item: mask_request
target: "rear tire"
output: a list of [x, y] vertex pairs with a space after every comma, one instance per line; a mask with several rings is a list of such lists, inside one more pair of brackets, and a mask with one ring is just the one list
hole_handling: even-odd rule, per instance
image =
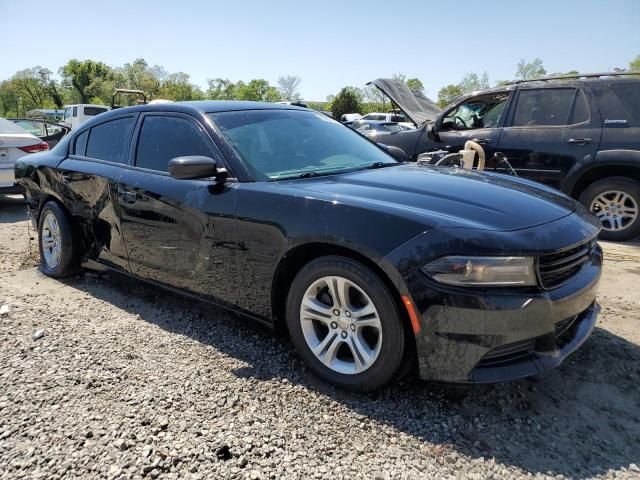
[[45, 205], [40, 214], [38, 230], [39, 234], [39, 246], [42, 270], [46, 275], [55, 278], [63, 278], [77, 274], [80, 270], [80, 260], [79, 243], [74, 233], [68, 216], [59, 204], [53, 201], [49, 201]]
[[579, 198], [579, 202], [602, 220], [602, 230], [599, 237], [604, 240], [621, 241], [628, 240], [640, 234], [640, 182], [624, 177], [609, 177], [597, 181], [589, 185], [582, 193]]
[[348, 258], [336, 256], [328, 256], [314, 260], [304, 266], [294, 279], [287, 298], [286, 320], [292, 341], [300, 355], [314, 372], [325, 381], [351, 391], [366, 392], [377, 390], [397, 378], [405, 350], [405, 334], [402, 319], [392, 295], [378, 276], [362, 264]]

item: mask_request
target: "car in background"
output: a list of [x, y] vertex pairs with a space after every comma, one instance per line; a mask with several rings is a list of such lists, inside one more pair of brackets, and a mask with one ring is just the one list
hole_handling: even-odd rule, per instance
[[415, 128], [414, 126], [410, 127], [402, 123], [379, 121], [381, 122], [373, 121], [369, 121], [357, 128], [351, 127], [360, 133], [368, 137], [376, 137], [380, 134], [391, 134]]
[[356, 391], [373, 391], [415, 369], [426, 379], [462, 382], [499, 382], [536, 374], [557, 366], [589, 338], [597, 318], [596, 294], [601, 273], [602, 251], [595, 240], [601, 223], [574, 200], [553, 189], [520, 178], [491, 173], [453, 170], [395, 160], [389, 150], [321, 113], [293, 106], [258, 102], [175, 102], [118, 109], [95, 117], [68, 136], [51, 152], [21, 158], [16, 165], [16, 178], [26, 189], [27, 206], [38, 232], [43, 274], [56, 278], [74, 275], [84, 266], [101, 270], [114, 270], [228, 308], [261, 321], [288, 336], [313, 371], [328, 382]]
[[362, 115], [358, 113], [346, 113], [348, 114], [343, 114], [340, 119], [340, 121], [344, 124], [348, 126], [352, 126], [353, 122], [362, 118]]
[[380, 122], [387, 123], [398, 123], [410, 128], [415, 128], [415, 125], [411, 122], [408, 119], [404, 114], [395, 112], [384, 113], [372, 112], [374, 113], [369, 113], [354, 121], [350, 126], [355, 129], [358, 129], [367, 123], [373, 122], [380, 123]]
[[421, 153], [439, 150], [460, 151], [469, 139], [483, 146], [488, 167], [507, 173], [510, 167], [498, 165], [496, 159], [505, 157], [517, 175], [549, 185], [577, 199], [602, 221], [601, 239], [619, 241], [628, 240], [640, 234], [640, 76], [631, 72], [614, 72], [551, 77], [521, 81], [464, 95], [442, 111], [414, 96], [407, 87], [387, 79], [378, 79], [372, 83], [384, 92], [419, 126], [417, 130], [378, 136], [376, 141], [403, 149], [410, 159], [416, 160]]
[[15, 162], [21, 157], [28, 154], [45, 151], [49, 149], [48, 144], [30, 133], [20, 126], [4, 118], [0, 118], [0, 194], [21, 193], [23, 188], [15, 184], [14, 170]]
[[82, 124], [91, 118], [99, 114], [109, 111], [111, 108], [105, 105], [83, 104], [77, 104], [65, 106], [64, 113], [64, 117], [61, 123], [73, 130], [78, 128]]
[[48, 144], [50, 149], [54, 147], [63, 137], [69, 133], [71, 129], [69, 127], [56, 123], [37, 119], [25, 118], [10, 118], [9, 120], [23, 128], [28, 132], [37, 137]]

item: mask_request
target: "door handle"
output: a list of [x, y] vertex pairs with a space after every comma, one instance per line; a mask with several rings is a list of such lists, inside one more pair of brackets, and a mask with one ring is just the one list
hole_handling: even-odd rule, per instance
[[583, 145], [591, 143], [592, 140], [589, 138], [572, 138], [568, 140], [568, 143], [571, 144]]
[[89, 178], [86, 174], [78, 172], [67, 172], [62, 175], [63, 179], [67, 181], [78, 181], [85, 180]]
[[474, 138], [470, 140], [482, 145], [489, 144], [491, 143], [491, 139], [489, 138]]

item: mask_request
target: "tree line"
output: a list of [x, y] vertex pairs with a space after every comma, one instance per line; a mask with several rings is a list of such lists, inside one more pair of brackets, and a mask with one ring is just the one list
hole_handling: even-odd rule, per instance
[[[78, 103], [110, 104], [115, 88], [139, 89], [145, 92], [149, 100], [161, 98], [174, 101], [211, 99], [216, 100], [247, 100], [272, 102], [281, 101], [301, 101], [299, 90], [302, 79], [294, 74], [279, 77], [276, 86], [263, 79], [233, 81], [223, 78], [208, 78], [206, 91], [192, 83], [188, 74], [183, 72], [170, 73], [160, 65], [150, 66], [144, 59], [140, 58], [119, 67], [112, 67], [98, 61], [71, 59], [57, 71], [60, 79], [55, 78], [51, 70], [39, 66], [19, 71], [10, 78], [0, 82], [0, 116], [23, 116], [29, 110], [39, 108], [54, 108], [61, 109], [64, 105]], [[329, 110], [337, 119], [344, 113], [359, 113], [364, 114], [376, 111], [388, 111], [391, 107], [389, 100], [374, 86], [369, 85], [363, 87], [345, 86], [335, 95], [329, 95], [325, 102], [307, 102], [308, 106], [317, 110]], [[480, 74], [470, 72], [457, 83], [444, 86], [437, 92], [437, 104], [443, 108], [465, 93], [491, 87], [487, 71]], [[547, 72], [540, 57], [529, 62], [523, 59], [516, 66], [515, 79], [527, 79], [544, 76]], [[423, 83], [417, 78], [407, 78], [403, 73], [396, 73], [392, 78], [406, 83], [410, 90], [425, 93]], [[630, 71], [640, 71], [640, 54], [629, 65]], [[494, 85], [509, 83], [500, 79]], [[565, 74], [578, 74], [573, 69]], [[125, 97], [124, 101], [135, 101]]]
[[[53, 108], [60, 109], [66, 104], [87, 103], [110, 105], [112, 96], [116, 88], [136, 89], [145, 91], [148, 99], [164, 99], [177, 101], [213, 99], [268, 101], [266, 102], [300, 100], [299, 87], [301, 81], [299, 77], [290, 75], [279, 77], [277, 87], [262, 79], [253, 79], [247, 82], [241, 81], [233, 82], [229, 79], [217, 78], [207, 79], [208, 87], [205, 91], [190, 81], [190, 76], [183, 72], [169, 73], [164, 67], [157, 65], [150, 66], [144, 59], [137, 59], [120, 67], [112, 67], [98, 61], [72, 59], [58, 70], [60, 80], [55, 78], [51, 70], [38, 66], [20, 71], [8, 79], [0, 82], [0, 116], [23, 116], [29, 110], [39, 108]], [[123, 101], [134, 101], [125, 97]]]

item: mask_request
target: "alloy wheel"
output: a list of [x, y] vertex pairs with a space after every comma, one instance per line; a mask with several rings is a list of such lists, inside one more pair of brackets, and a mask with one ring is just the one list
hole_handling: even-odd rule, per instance
[[44, 259], [48, 267], [52, 269], [56, 268], [60, 262], [61, 252], [61, 236], [59, 223], [55, 215], [51, 212], [47, 212], [43, 220], [41, 236], [42, 248]]
[[591, 203], [590, 210], [601, 220], [603, 229], [609, 231], [621, 231], [633, 225], [638, 216], [638, 205], [635, 199], [630, 195], [623, 191], [615, 190], [611, 190], [599, 194]]
[[374, 303], [364, 291], [352, 281], [340, 276], [327, 276], [314, 281], [305, 292], [300, 306], [300, 320], [303, 334], [307, 344], [316, 358], [333, 371], [343, 374], [359, 374], [371, 367], [379, 356], [382, 343], [382, 327], [379, 315]]

